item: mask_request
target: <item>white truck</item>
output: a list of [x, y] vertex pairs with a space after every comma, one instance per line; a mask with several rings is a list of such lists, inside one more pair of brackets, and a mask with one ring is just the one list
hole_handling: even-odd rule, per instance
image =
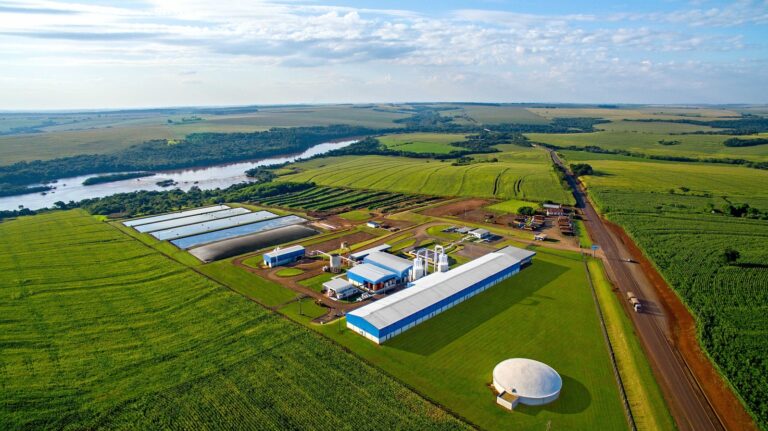
[[638, 298], [637, 298], [633, 292], [629, 291], [628, 293], [627, 291], [627, 297], [629, 301], [635, 312], [641, 312], [642, 308], [642, 305]]

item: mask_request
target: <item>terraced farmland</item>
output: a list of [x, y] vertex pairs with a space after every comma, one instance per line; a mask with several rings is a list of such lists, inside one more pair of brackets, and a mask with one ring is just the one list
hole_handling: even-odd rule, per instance
[[500, 153], [499, 163], [478, 163], [462, 166], [453, 166], [448, 162], [439, 162], [435, 160], [377, 156], [355, 156], [319, 159], [297, 164], [300, 173], [280, 177], [283, 181], [312, 182], [326, 186], [347, 187], [441, 196], [464, 196], [541, 201], [548, 200], [570, 204], [574, 198], [562, 187], [544, 152], [532, 149], [524, 152], [524, 157], [517, 163], [512, 157], [502, 158], [505, 153]]
[[341, 212], [361, 209], [387, 211], [402, 210], [433, 201], [438, 198], [427, 196], [423, 196], [380, 191], [360, 190], [330, 187], [314, 187], [297, 192], [285, 194], [261, 200], [261, 204], [312, 211], [329, 212]]
[[[3, 429], [398, 429], [462, 429], [466, 426], [375, 369], [363, 363], [325, 339], [253, 303], [83, 213], [70, 210], [0, 223], [0, 423]], [[359, 403], [375, 395], [376, 403]]]

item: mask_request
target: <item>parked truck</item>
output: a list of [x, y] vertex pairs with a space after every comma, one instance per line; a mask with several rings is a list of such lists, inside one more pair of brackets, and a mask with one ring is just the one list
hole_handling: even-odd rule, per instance
[[633, 292], [629, 291], [628, 293], [627, 291], [627, 297], [629, 301], [635, 312], [641, 312], [642, 308], [642, 305], [638, 298], [637, 298]]

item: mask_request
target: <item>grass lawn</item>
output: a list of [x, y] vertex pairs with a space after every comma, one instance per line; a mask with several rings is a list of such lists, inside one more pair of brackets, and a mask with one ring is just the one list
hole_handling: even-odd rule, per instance
[[228, 286], [237, 292], [266, 306], [276, 306], [289, 301], [296, 297], [296, 293], [283, 287], [278, 284], [262, 278], [232, 264], [230, 259], [226, 259], [204, 265], [199, 268], [199, 271], [217, 281]]
[[583, 248], [590, 248], [593, 244], [588, 232], [583, 221], [581, 220], [574, 220], [575, 231], [578, 236], [580, 245]]
[[617, 361], [619, 370], [636, 423], [639, 430], [665, 430], [674, 429], [675, 424], [666, 406], [663, 396], [638, 339], [631, 322], [620, 303], [621, 299], [612, 290], [612, 286], [606, 276], [601, 262], [596, 259], [590, 259], [588, 263], [590, 272], [600, 304]]
[[292, 277], [300, 275], [304, 273], [304, 270], [297, 268], [282, 268], [276, 272], [276, 275], [280, 277]]
[[[336, 324], [315, 328], [437, 401], [485, 429], [543, 430], [548, 429], [626, 429], [626, 422], [582, 261], [579, 255], [564, 252], [552, 254], [540, 248], [533, 265], [506, 281], [379, 346], [346, 329], [340, 333]], [[560, 399], [551, 405], [539, 407], [520, 406], [513, 413], [499, 408], [488, 386], [494, 366], [502, 360], [514, 357], [532, 358], [549, 364], [561, 374], [564, 382]]]
[[260, 269], [263, 264], [263, 256], [261, 255], [256, 255], [247, 258], [242, 261], [242, 263], [248, 266], [256, 269]]
[[461, 239], [463, 235], [455, 233], [444, 232], [442, 231], [452, 225], [444, 224], [446, 225], [437, 225], [429, 227], [426, 231], [428, 235], [434, 237], [450, 241], [455, 240]]
[[[322, 337], [242, 297], [106, 224], [76, 210], [20, 218], [0, 224], [0, 359], [0, 422], [2, 430], [29, 429], [372, 429], [371, 423], [380, 429], [462, 429], [466, 426], [397, 382]], [[358, 403], [375, 395], [376, 403]]]
[[367, 220], [371, 218], [370, 212], [363, 210], [353, 210], [343, 213], [339, 214], [339, 217], [352, 221], [363, 221]]
[[321, 292], [323, 288], [323, 284], [333, 278], [336, 274], [324, 272], [320, 274], [313, 277], [302, 280], [298, 282], [301, 285], [307, 287], [316, 291]]
[[535, 202], [524, 201], [522, 200], [511, 199], [493, 204], [486, 207], [488, 209], [507, 213], [511, 213], [516, 214], [521, 207], [530, 207], [535, 209], [539, 207], [539, 204]]
[[456, 142], [462, 142], [466, 140], [465, 135], [461, 134], [425, 133], [409, 133], [405, 134], [395, 134], [382, 136], [378, 138], [381, 143], [392, 150], [420, 153], [432, 153], [445, 154], [454, 151], [462, 150], [463, 148], [454, 146], [449, 144]]
[[298, 300], [290, 303], [278, 309], [279, 312], [287, 316], [293, 320], [303, 323], [307, 323], [312, 320], [325, 314], [328, 310], [328, 309], [315, 303], [311, 298], [302, 298], [300, 305]]

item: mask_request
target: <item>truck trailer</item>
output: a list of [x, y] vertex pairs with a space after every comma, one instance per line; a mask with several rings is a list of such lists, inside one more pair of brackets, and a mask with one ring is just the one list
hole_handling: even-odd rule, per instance
[[640, 312], [642, 308], [642, 305], [638, 298], [635, 296], [633, 292], [629, 291], [628, 293], [627, 291], [627, 297], [631, 305], [635, 312]]

